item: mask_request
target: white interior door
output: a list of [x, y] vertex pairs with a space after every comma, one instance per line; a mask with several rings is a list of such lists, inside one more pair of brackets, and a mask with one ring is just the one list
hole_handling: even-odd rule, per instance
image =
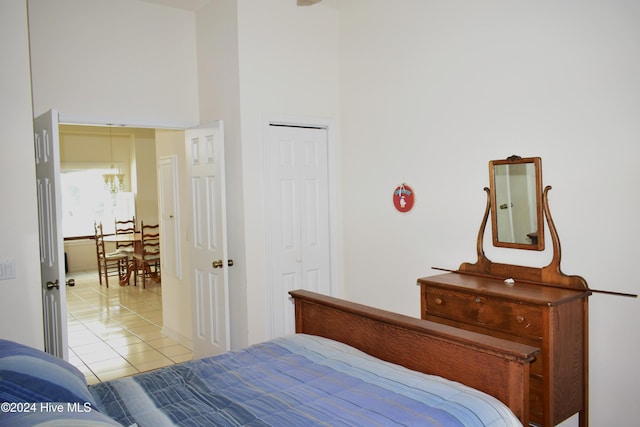
[[41, 282], [43, 305], [45, 351], [68, 361], [66, 294], [61, 206], [60, 173], [58, 127], [58, 114], [54, 109], [34, 119], [34, 137], [38, 206], [40, 248]]
[[268, 195], [269, 263], [270, 273], [269, 288], [270, 337], [280, 336], [295, 332], [293, 304], [287, 292], [294, 289], [305, 289], [331, 295], [331, 268], [328, 167], [328, 137], [326, 128], [270, 125], [266, 152], [268, 156], [267, 170], [268, 178]]
[[186, 145], [187, 167], [190, 181], [192, 225], [189, 242], [190, 252], [189, 262], [191, 275], [193, 346], [194, 357], [198, 358], [227, 351], [230, 347], [228, 287], [228, 263], [226, 225], [226, 211], [224, 163], [223, 123], [219, 120], [213, 127], [204, 129], [192, 129], [186, 131]]
[[161, 242], [162, 266], [162, 273], [165, 277], [170, 276], [178, 279], [182, 279], [182, 262], [180, 240], [180, 232], [178, 182], [178, 161], [177, 156], [173, 155], [160, 158], [158, 169], [158, 178], [160, 189], [160, 203], [161, 232], [162, 238]]

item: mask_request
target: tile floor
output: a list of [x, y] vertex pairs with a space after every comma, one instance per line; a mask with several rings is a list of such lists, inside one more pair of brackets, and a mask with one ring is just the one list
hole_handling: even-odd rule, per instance
[[67, 287], [68, 332], [69, 346], [69, 361], [82, 371], [90, 384], [130, 375], [193, 359], [191, 350], [162, 334], [162, 316], [161, 285], [148, 281], [144, 290], [139, 286], [119, 286], [116, 279], [111, 279], [109, 288], [99, 284], [97, 271], [79, 273], [71, 273], [66, 276], [75, 280], [75, 287]]

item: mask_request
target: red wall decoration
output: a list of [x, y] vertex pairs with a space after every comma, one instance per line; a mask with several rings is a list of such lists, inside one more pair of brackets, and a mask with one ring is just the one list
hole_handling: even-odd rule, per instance
[[393, 202], [396, 209], [400, 212], [406, 212], [410, 211], [413, 207], [415, 199], [414, 191], [411, 187], [404, 183], [394, 189], [393, 196]]

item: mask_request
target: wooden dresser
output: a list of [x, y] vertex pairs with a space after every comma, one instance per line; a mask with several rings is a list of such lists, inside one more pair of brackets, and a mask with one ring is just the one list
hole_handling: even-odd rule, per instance
[[[531, 424], [552, 427], [579, 412], [579, 427], [587, 427], [589, 422], [588, 298], [594, 292], [603, 292], [590, 289], [585, 279], [580, 276], [564, 274], [561, 270], [561, 249], [558, 234], [550, 213], [548, 199], [549, 185], [542, 192], [541, 159], [512, 156], [504, 160], [489, 162], [491, 189], [485, 188], [487, 204], [476, 242], [477, 259], [475, 263], [462, 263], [456, 271], [434, 267], [449, 273], [418, 279], [421, 290], [421, 318], [472, 331], [537, 347], [541, 350], [530, 367], [529, 390], [529, 418]], [[490, 212], [494, 246], [514, 249], [545, 250], [545, 219], [552, 244], [552, 259], [548, 265], [540, 267], [524, 266], [492, 262], [484, 253], [484, 234]], [[523, 223], [526, 229], [530, 229], [532, 216], [517, 216], [514, 205], [522, 203], [535, 181], [535, 203], [529, 202], [527, 211], [532, 213], [535, 207], [535, 231], [526, 234], [533, 242], [511, 240], [508, 236], [514, 236], [516, 219], [520, 236]], [[521, 166], [525, 166], [524, 174], [518, 171]], [[520, 190], [514, 193], [512, 187]]]
[[530, 418], [532, 423], [544, 426], [553, 426], [580, 411], [581, 426], [587, 423], [586, 413], [588, 390], [588, 296], [592, 293], [587, 290], [542, 286], [530, 283], [505, 284], [504, 280], [483, 276], [466, 274], [462, 272], [453, 272], [417, 279], [421, 289], [421, 318], [517, 342], [539, 347], [541, 352], [531, 366], [530, 377]]

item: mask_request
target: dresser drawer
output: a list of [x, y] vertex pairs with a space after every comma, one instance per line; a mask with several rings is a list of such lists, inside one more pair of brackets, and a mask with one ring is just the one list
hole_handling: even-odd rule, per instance
[[424, 307], [426, 314], [435, 315], [450, 319], [506, 332], [520, 336], [541, 337], [543, 328], [541, 312], [538, 308], [502, 300], [497, 300], [484, 296], [438, 289], [434, 288], [425, 288], [423, 291]]

